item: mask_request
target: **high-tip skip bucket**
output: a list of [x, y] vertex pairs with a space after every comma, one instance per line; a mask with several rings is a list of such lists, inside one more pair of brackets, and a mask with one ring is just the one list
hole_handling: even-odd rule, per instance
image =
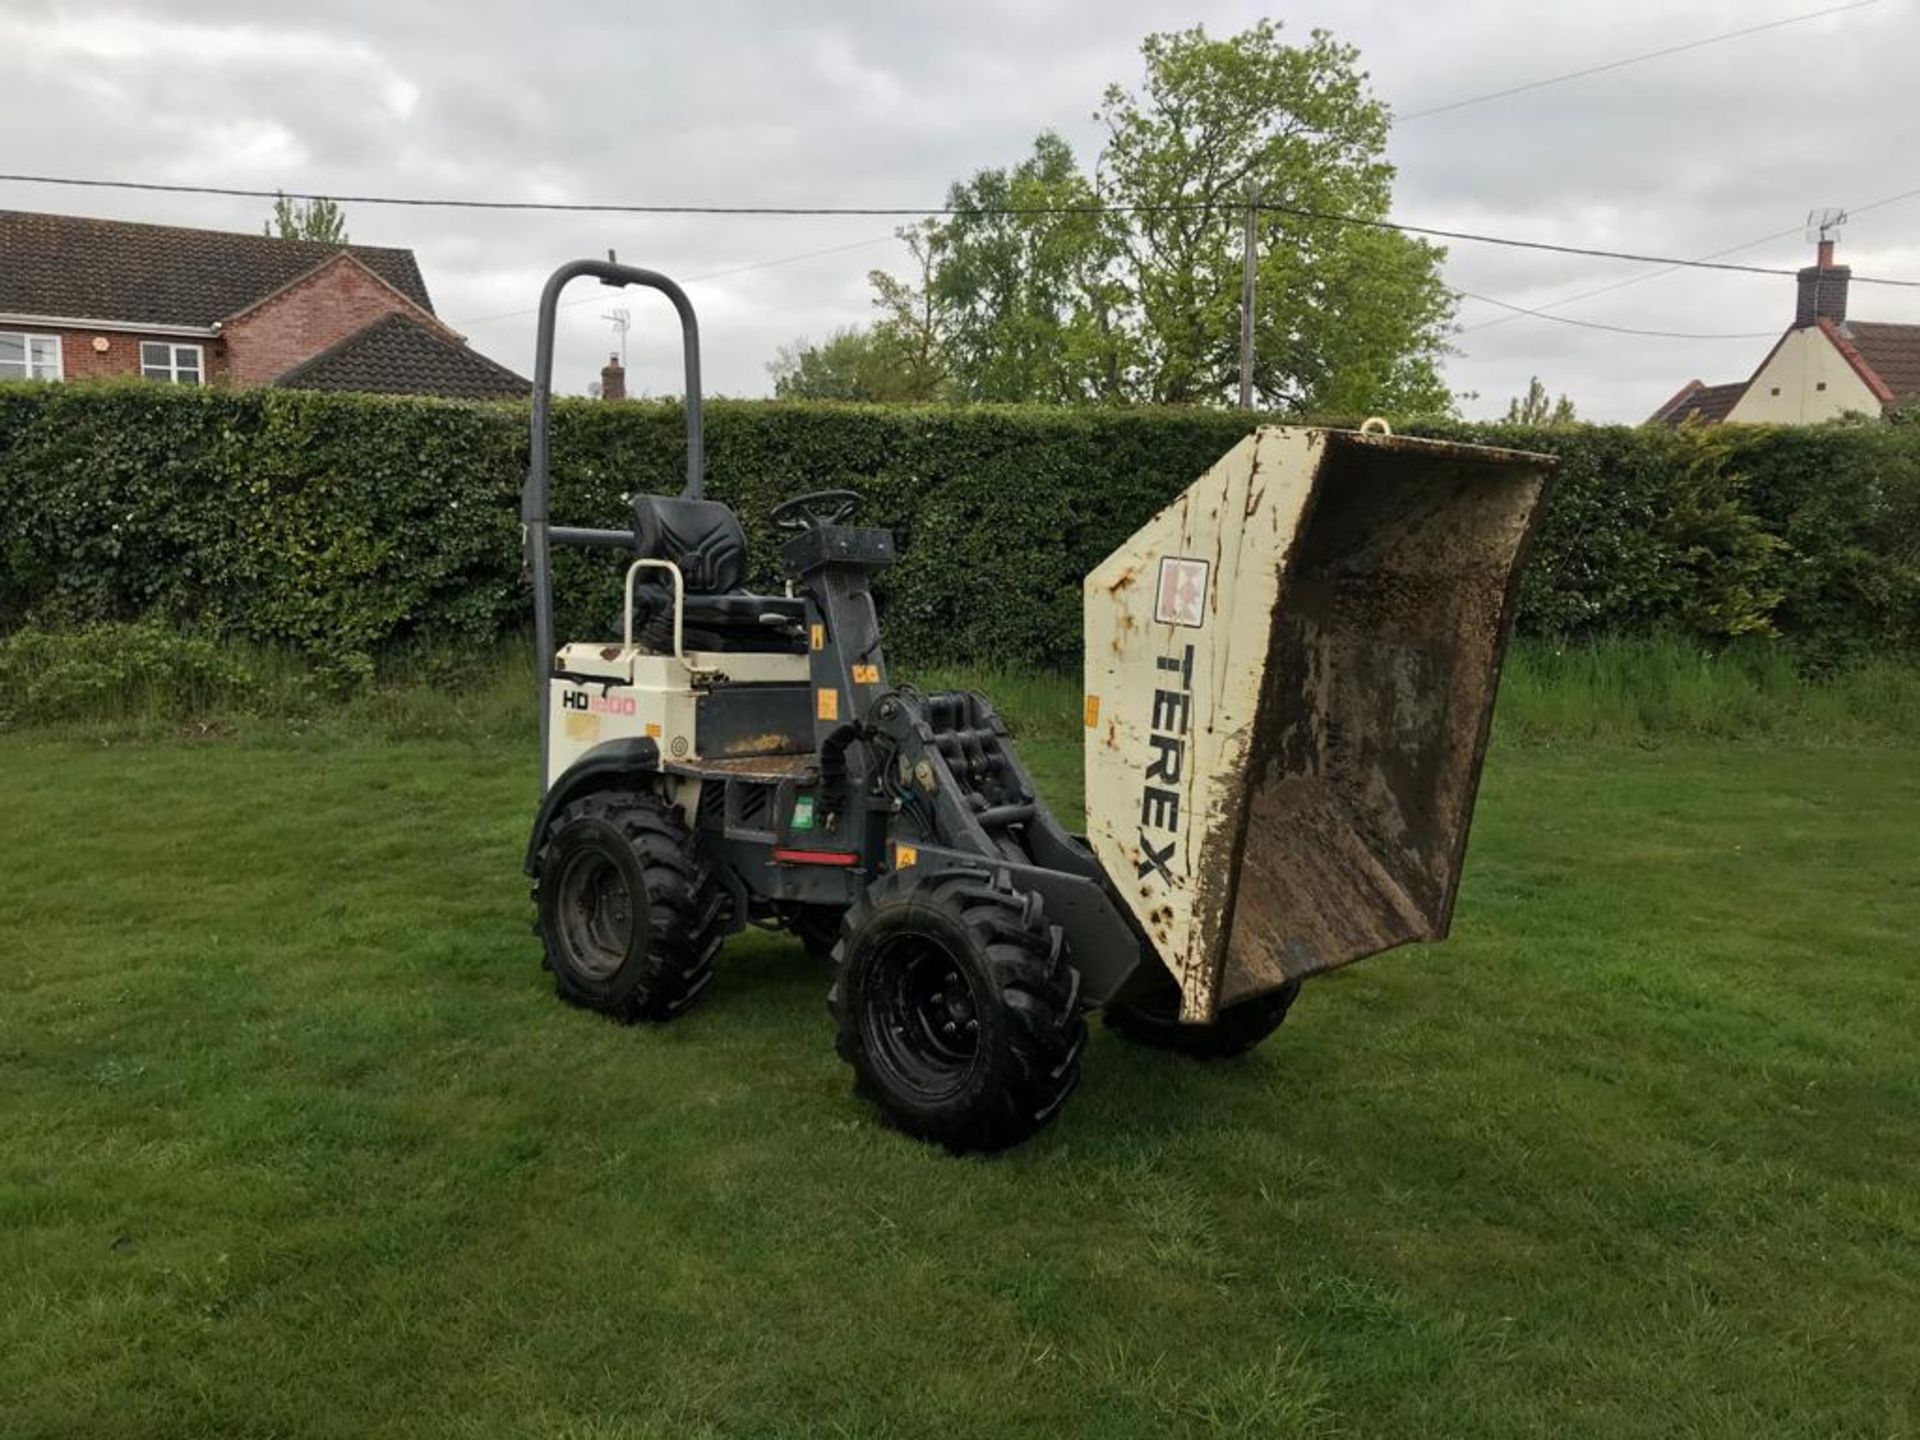
[[1085, 579], [1087, 824], [1093, 849], [1182, 992], [1182, 1019], [1205, 1022], [1232, 1002], [1409, 941], [1443, 939], [1450, 921], [1522, 564], [1543, 507], [1550, 457], [1379, 433], [1269, 427], [1250, 435]]

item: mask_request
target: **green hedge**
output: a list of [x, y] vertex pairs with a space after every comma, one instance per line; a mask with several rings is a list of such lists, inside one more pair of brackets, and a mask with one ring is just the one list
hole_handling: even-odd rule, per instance
[[[526, 457], [526, 407], [277, 392], [8, 383], [0, 386], [0, 631], [149, 616], [302, 651], [342, 680], [368, 674], [374, 654], [401, 640], [478, 646], [526, 623], [515, 501]], [[1679, 434], [1617, 427], [1452, 426], [1430, 433], [1552, 451], [1562, 459], [1555, 501], [1526, 583], [1523, 625], [1550, 636], [1671, 631], [1713, 642], [1736, 634], [1783, 634], [1820, 659], [1920, 643], [1920, 428], [1727, 429]], [[880, 408], [779, 402], [717, 402], [708, 407], [709, 493], [742, 509], [762, 580], [773, 574], [766, 508], [799, 490], [848, 486], [868, 496], [868, 515], [895, 528], [904, 558], [881, 586], [892, 651], [911, 660], [1073, 664], [1078, 654], [1080, 575], [1245, 433], [1242, 417], [1207, 411]], [[575, 402], [556, 407], [554, 517], [568, 524], [620, 525], [627, 493], [679, 488], [684, 415], [676, 404]], [[604, 558], [566, 556], [559, 569], [563, 633], [598, 633], [616, 610], [616, 568]]]

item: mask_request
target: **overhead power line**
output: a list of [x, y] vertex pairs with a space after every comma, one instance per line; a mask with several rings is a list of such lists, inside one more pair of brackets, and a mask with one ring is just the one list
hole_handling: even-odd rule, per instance
[[[1086, 204], [1047, 206], [970, 207], [700, 205], [519, 201], [338, 194], [12, 174], [0, 174], [1, 182], [263, 199], [329, 200], [343, 204], [482, 210], [653, 215], [713, 215], [770, 217], [840, 217], [1023, 216], [1221, 211], [1240, 215], [1247, 208], [1244, 198], [1143, 204]], [[1261, 212], [1326, 223], [1351, 225], [1461, 242], [1638, 263], [1775, 276], [1794, 276], [1795, 270], [1577, 246], [1334, 213], [1263, 201], [1257, 206]], [[1851, 282], [1920, 289], [1920, 281], [1855, 275]]]
[[[1545, 303], [1540, 309], [1505, 315], [1464, 327], [1456, 333], [1463, 334], [1510, 324], [1528, 315], [1551, 319], [1565, 318], [1549, 315], [1547, 311], [1650, 281], [1675, 272], [1679, 267], [1670, 266], [1650, 271], [1645, 271]], [[1804, 227], [1796, 226], [1697, 257], [1696, 263], [1705, 263], [1801, 232]]]
[[[1690, 259], [1565, 244], [1326, 213], [1281, 206], [1263, 204], [1258, 208], [1301, 218], [1393, 230], [1407, 234], [1464, 242], [1637, 263], [1773, 276], [1797, 276], [1797, 269], [1743, 264], [1706, 259]], [[1920, 288], [1920, 280], [1890, 279], [1854, 276], [1853, 283]]]
[[1682, 340], [1751, 340], [1775, 337], [1777, 331], [1722, 333], [1676, 332], [1623, 326], [1556, 315], [1522, 306], [1470, 291], [1455, 289], [1455, 293], [1465, 298], [1496, 306], [1522, 316], [1529, 316], [1571, 326], [1636, 336]]
[[[1667, 267], [1649, 272], [1644, 272], [1546, 302], [1538, 309], [1502, 316], [1465, 326], [1455, 333], [1463, 335], [1510, 324], [1528, 315], [1551, 319], [1560, 319], [1544, 312], [1660, 278], [1682, 267]], [[1805, 227], [1796, 225], [1697, 257], [1702, 263], [1803, 233]], [[1858, 214], [1920, 197], [1920, 188], [1913, 188], [1860, 205], [1845, 207], [1849, 214]]]
[[1889, 205], [1920, 197], [1920, 186], [1861, 205], [1846, 207], [1848, 215], [1856, 215]]
[[[748, 263], [685, 277], [680, 283], [691, 285], [756, 271], [788, 265], [863, 248], [895, 239], [894, 235], [890, 233], [840, 245]], [[534, 306], [449, 322], [457, 326], [475, 325], [537, 313], [538, 307]], [[600, 296], [589, 295], [560, 303], [560, 309], [600, 302]]]
[[1424, 118], [1594, 75], [1605, 73], [1648, 61], [1877, 4], [1880, 0], [1850, 0], [1843, 4], [1758, 24], [1670, 46], [1418, 110], [1397, 114], [1394, 118], [1398, 122]]
[[699, 283], [847, 252], [894, 240], [896, 236], [890, 233], [834, 246], [766, 260], [747, 263], [687, 277], [685, 284]]
[[1237, 216], [1245, 210], [1245, 199], [1185, 200], [1145, 204], [1092, 203], [1046, 206], [1007, 206], [1003, 207], [697, 204], [610, 202], [571, 202], [347, 194], [58, 176], [0, 173], [0, 182], [253, 199], [330, 200], [338, 204], [524, 212], [684, 216], [920, 218], [938, 216], [1117, 214], [1124, 213], [1185, 213], [1226, 209]]

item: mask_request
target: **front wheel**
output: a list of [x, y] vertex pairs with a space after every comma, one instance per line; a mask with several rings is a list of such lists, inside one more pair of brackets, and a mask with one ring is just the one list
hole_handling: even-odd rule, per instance
[[535, 897], [547, 965], [563, 1000], [624, 1020], [667, 1020], [690, 1008], [712, 979], [712, 959], [721, 942], [720, 895], [677, 812], [660, 796], [647, 792], [608, 791], [591, 794], [565, 807], [556, 818], [539, 851]]
[[1300, 981], [1288, 981], [1275, 990], [1224, 1007], [1211, 1023], [1189, 1025], [1179, 1021], [1180, 991], [1170, 976], [1140, 1001], [1112, 1003], [1103, 1013], [1107, 1027], [1130, 1041], [1200, 1059], [1222, 1059], [1240, 1055], [1263, 1041], [1281, 1025], [1300, 991]]
[[1079, 1006], [1079, 977], [1066, 957], [1061, 930], [1046, 923], [1039, 897], [981, 872], [951, 871], [923, 878], [905, 870], [877, 881], [846, 917], [829, 1004], [837, 1026], [837, 1052], [855, 1071], [856, 1091], [876, 1105], [887, 1124], [956, 1152], [1000, 1150], [1028, 1138], [1053, 1118], [1077, 1083], [1086, 1027]]

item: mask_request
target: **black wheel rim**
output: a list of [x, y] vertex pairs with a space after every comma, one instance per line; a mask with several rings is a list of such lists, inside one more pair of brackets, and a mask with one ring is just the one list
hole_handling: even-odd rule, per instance
[[982, 999], [969, 970], [938, 939], [922, 934], [894, 935], [881, 943], [869, 962], [870, 983], [865, 986], [860, 1018], [867, 1049], [892, 1086], [923, 1101], [940, 1101], [961, 1090], [979, 1059]]
[[558, 936], [570, 965], [576, 972], [596, 981], [608, 980], [626, 960], [632, 942], [633, 908], [626, 876], [610, 857], [591, 850], [570, 856], [560, 876], [556, 912]]

